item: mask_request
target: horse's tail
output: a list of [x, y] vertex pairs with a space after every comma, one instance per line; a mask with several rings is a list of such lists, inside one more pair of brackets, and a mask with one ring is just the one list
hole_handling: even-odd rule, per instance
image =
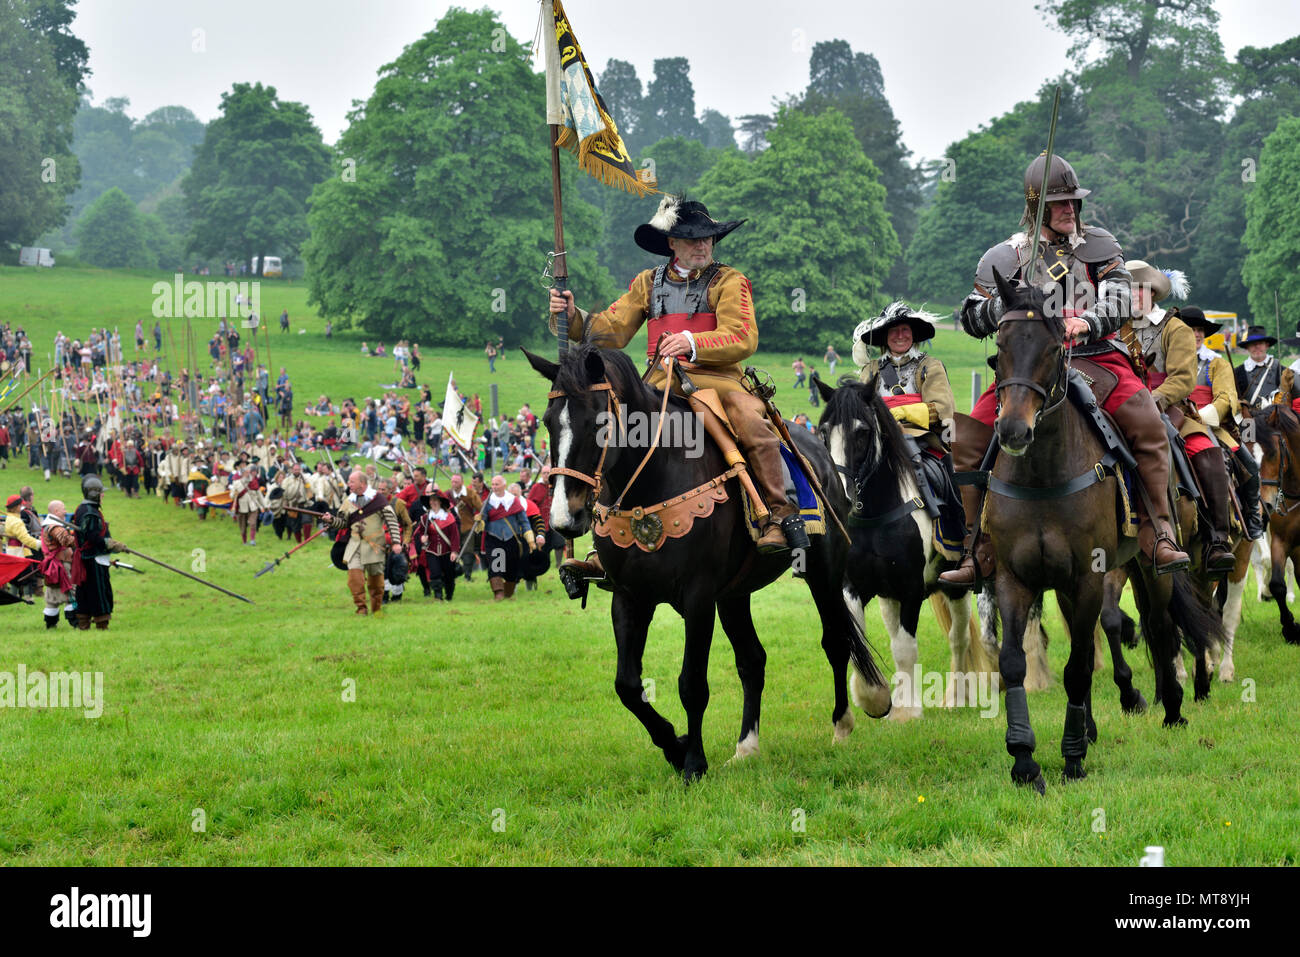
[[[1183, 643], [1198, 661], [1203, 659], [1207, 649], [1221, 647], [1226, 638], [1221, 617], [1200, 592], [1195, 588], [1186, 570], [1174, 573], [1169, 610], [1170, 618], [1182, 634]], [[1151, 635], [1147, 628], [1143, 627], [1144, 636], [1151, 640]]]

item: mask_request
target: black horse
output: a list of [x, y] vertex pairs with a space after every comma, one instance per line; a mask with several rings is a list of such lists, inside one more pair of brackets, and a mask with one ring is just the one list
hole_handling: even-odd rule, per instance
[[917, 634], [920, 611], [927, 596], [934, 596], [948, 607], [947, 626], [951, 656], [945, 705], [974, 704], [975, 684], [980, 681], [997, 693], [997, 650], [971, 641], [969, 603], [966, 589], [940, 591], [938, 575], [957, 563], [946, 560], [933, 543], [933, 522], [924, 507], [906, 438], [890, 411], [876, 393], [876, 381], [863, 383], [846, 376], [835, 389], [818, 382], [826, 407], [818, 426], [851, 504], [848, 526], [853, 537], [846, 581], [846, 595], [859, 615], [872, 598], [879, 596], [882, 617], [889, 633], [896, 668], [892, 719], [903, 720], [922, 715], [922, 694], [919, 685]]
[[[846, 688], [846, 665], [852, 659], [862, 692], [858, 699], [867, 714], [879, 718], [890, 711], [889, 687], [841, 593], [848, 547], [841, 533], [832, 526], [804, 552], [760, 556], [747, 527], [739, 482], [718, 447], [708, 440], [686, 401], [646, 386], [627, 355], [588, 341], [570, 349], [558, 364], [524, 351], [533, 367], [553, 385], [543, 420], [548, 429], [553, 461], [555, 487], [550, 526], [568, 538], [580, 537], [609, 516], [605, 510], [619, 502], [615, 516], [636, 517], [632, 531], [643, 539], [658, 520], [654, 508], [683, 495], [690, 504], [683, 528], [663, 529], [666, 536], [646, 550], [608, 526], [609, 535], [594, 534], [595, 548], [613, 589], [611, 612], [618, 654], [615, 688], [622, 703], [646, 726], [653, 742], [688, 782], [706, 773], [701, 726], [709, 695], [707, 665], [716, 612], [733, 648], [743, 691], [743, 712], [736, 758], [756, 753], [766, 657], [750, 615], [750, 595], [793, 568], [807, 581], [822, 622], [822, 646], [831, 666], [835, 686], [834, 739], [844, 739], [854, 726]], [[642, 656], [655, 608], [666, 602], [685, 619], [685, 650], [678, 688], [689, 724], [681, 737], [647, 700], [641, 681]], [[825, 450], [811, 433], [794, 431], [798, 451], [810, 462], [833, 507], [841, 517], [848, 509]], [[640, 424], [658, 421], [672, 420], [668, 440], [652, 440]]]

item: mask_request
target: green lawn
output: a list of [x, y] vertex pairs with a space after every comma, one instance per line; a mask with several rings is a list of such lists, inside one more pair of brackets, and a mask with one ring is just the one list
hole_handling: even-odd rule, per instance
[[[147, 575], [115, 577], [119, 608], [108, 632], [46, 631], [38, 608], [3, 607], [0, 669], [103, 671], [106, 703], [98, 720], [71, 709], [0, 709], [0, 860], [12, 864], [711, 864], [758, 863], [1135, 865], [1147, 844], [1164, 844], [1170, 865], [1295, 864], [1300, 856], [1296, 811], [1298, 652], [1280, 639], [1275, 608], [1255, 603], [1252, 577], [1237, 646], [1237, 684], [1216, 684], [1210, 702], [1186, 705], [1189, 728], [1166, 732], [1158, 714], [1122, 717], [1108, 669], [1095, 675], [1095, 707], [1101, 738], [1088, 755], [1089, 778], [1068, 787], [1060, 784], [1064, 646], [1051, 612], [1053, 688], [1029, 698], [1049, 791], [1043, 800], [1010, 785], [1004, 718], [937, 709], [905, 725], [859, 718], [849, 741], [831, 745], [831, 689], [812, 605], [802, 584], [786, 578], [755, 598], [755, 620], [769, 656], [761, 755], [727, 767], [739, 725], [740, 695], [730, 648], [718, 633], [710, 666], [712, 698], [704, 729], [711, 772], [700, 784], [685, 789], [613, 692], [614, 654], [606, 594], [595, 591], [586, 613], [564, 598], [553, 573], [509, 603], [494, 606], [483, 578], [462, 587], [452, 606], [427, 604], [416, 588], [381, 620], [355, 620], [343, 581], [318, 542], [259, 579], [253, 573], [289, 547], [264, 530], [256, 548], [241, 547], [234, 524], [217, 516], [204, 523], [155, 499], [128, 501], [110, 490], [104, 504], [116, 538], [255, 599], [247, 606], [142, 562]], [[0, 317], [22, 322], [43, 349], [57, 326], [72, 335], [96, 323], [130, 327], [149, 311], [151, 278], [84, 271], [0, 271]], [[375, 394], [392, 364], [360, 359], [351, 333], [326, 344], [298, 285], [263, 293], [263, 312], [273, 320], [284, 304], [305, 336], [272, 334], [274, 364], [287, 363], [302, 395]], [[684, 731], [675, 685], [683, 648], [680, 622], [665, 609], [652, 628], [644, 665], [662, 711]], [[490, 379], [481, 354], [425, 351], [433, 391], [453, 366], [464, 389], [485, 393]], [[497, 366], [504, 408], [545, 401], [545, 386], [516, 354]], [[961, 407], [968, 407], [969, 374], [982, 360], [982, 345], [944, 333], [937, 351], [950, 361]], [[923, 667], [947, 670], [947, 646], [927, 611], [920, 636]], [[36, 484], [38, 502], [80, 499], [71, 480]], [[1129, 654], [1139, 687], [1152, 698], [1152, 669], [1141, 652]], [[868, 610], [868, 635], [888, 661], [888, 641], [874, 606]], [[12, 465], [0, 478], [5, 493], [40, 475]], [[761, 355], [787, 394], [789, 357]]]

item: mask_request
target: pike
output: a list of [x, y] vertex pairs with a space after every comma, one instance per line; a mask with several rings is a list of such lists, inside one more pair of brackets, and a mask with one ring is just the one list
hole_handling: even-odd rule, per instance
[[14, 400], [12, 404], [2, 411], [9, 412], [18, 408], [23, 398], [34, 389], [45, 379], [53, 373], [55, 369], [51, 368], [34, 381]]
[[1037, 210], [1029, 260], [1028, 261], [1029, 277], [1026, 282], [1031, 282], [1037, 260], [1046, 203], [1044, 199], [1048, 184], [1059, 112], [1061, 92], [1059, 84], [1055, 91], [1042, 179], [1038, 195]]
[[282, 562], [288, 559], [290, 556], [316, 538], [328, 531], [328, 528], [322, 528], [311, 536], [288, 551], [283, 556], [276, 558], [273, 562], [269, 562], [259, 571], [255, 573], [254, 578], [259, 577], [273, 570]]
[[[144, 559], [168, 570], [239, 600], [249, 604], [255, 604], [250, 599], [167, 564], [161, 561], [129, 547], [119, 542], [123, 551]], [[75, 532], [79, 531], [77, 527], [69, 522], [58, 519], [53, 516], [48, 516], [61, 525]]]

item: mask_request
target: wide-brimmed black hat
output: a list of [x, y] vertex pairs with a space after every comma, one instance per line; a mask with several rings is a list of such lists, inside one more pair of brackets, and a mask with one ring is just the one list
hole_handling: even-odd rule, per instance
[[1190, 328], [1202, 330], [1207, 335], [1212, 335], [1220, 330], [1221, 324], [1207, 319], [1202, 310], [1192, 306], [1178, 308], [1177, 313], [1178, 317]]
[[703, 203], [685, 200], [680, 197], [669, 194], [664, 197], [657, 211], [648, 224], [639, 225], [634, 234], [634, 240], [639, 247], [656, 255], [668, 257], [674, 255], [667, 242], [668, 237], [687, 239], [701, 239], [712, 236], [715, 244], [747, 220], [719, 222], [712, 219]]
[[1241, 339], [1237, 345], [1246, 346], [1252, 343], [1262, 341], [1267, 343], [1270, 347], [1277, 344], [1278, 340], [1274, 337], [1268, 335], [1264, 326], [1260, 325], [1253, 325], [1248, 327], [1248, 332], [1245, 338]]
[[862, 349], [863, 345], [883, 349], [887, 348], [888, 331], [895, 326], [905, 323], [912, 328], [914, 346], [933, 337], [939, 317], [924, 311], [914, 309], [901, 301], [896, 301], [887, 306], [878, 316], [862, 322], [854, 329], [854, 357], [860, 367], [867, 364], [867, 355]]

